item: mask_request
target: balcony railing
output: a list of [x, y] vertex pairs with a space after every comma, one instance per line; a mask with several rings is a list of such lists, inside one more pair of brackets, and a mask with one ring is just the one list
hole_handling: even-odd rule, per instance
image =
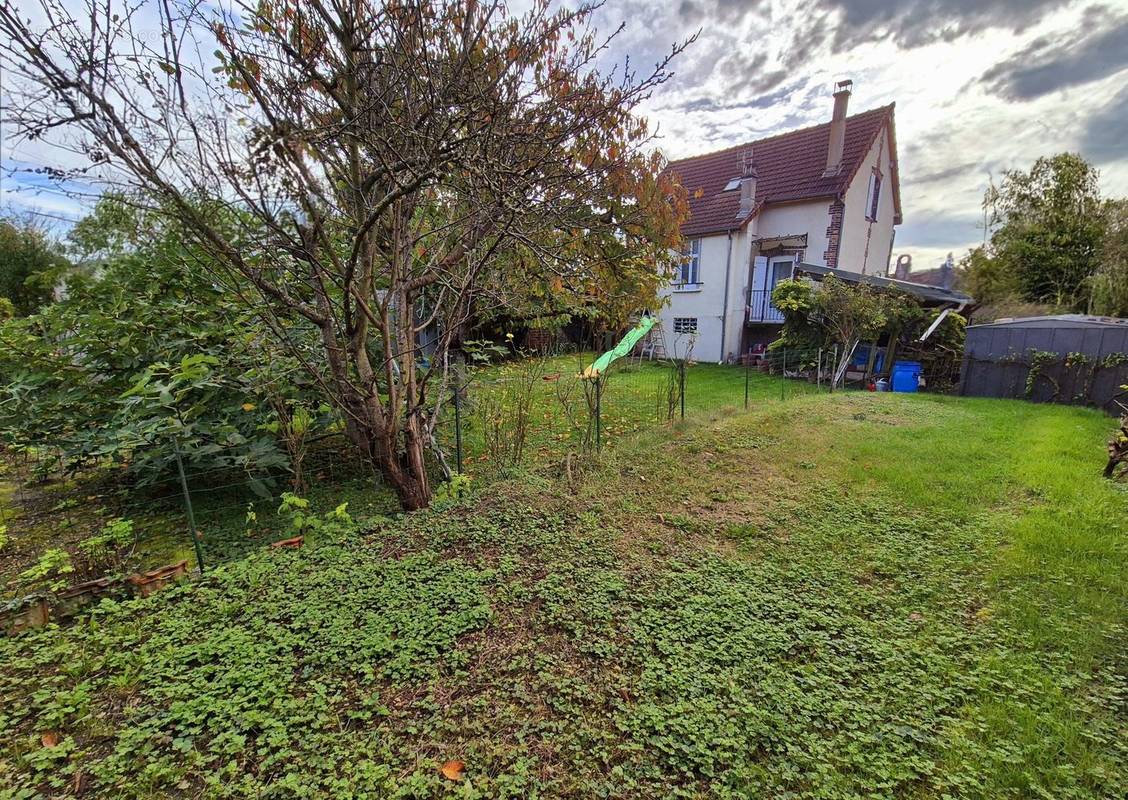
[[783, 313], [771, 304], [771, 290], [753, 290], [751, 293], [750, 302], [746, 310], [746, 323], [781, 323], [785, 320]]

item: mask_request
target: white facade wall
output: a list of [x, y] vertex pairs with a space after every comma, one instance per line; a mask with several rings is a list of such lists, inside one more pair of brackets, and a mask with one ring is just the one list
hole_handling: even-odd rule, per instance
[[[830, 221], [829, 211], [830, 198], [821, 198], [813, 201], [778, 205], [767, 208], [750, 224], [752, 235], [758, 237], [782, 236], [807, 234], [807, 245], [802, 260], [807, 263], [826, 266], [827, 232]], [[772, 268], [770, 262], [761, 261], [753, 270], [752, 290], [763, 290], [770, 285], [770, 277], [765, 273]]]
[[827, 230], [830, 222], [829, 211], [831, 198], [821, 198], [812, 201], [774, 205], [767, 208], [760, 215], [760, 236], [781, 236], [789, 234], [807, 234], [807, 245], [803, 259], [807, 263], [825, 266], [825, 253], [827, 249]]
[[[742, 291], [746, 281], [748, 260], [747, 234], [737, 230], [731, 237], [724, 233], [702, 237], [700, 241], [699, 282], [694, 288], [677, 289], [671, 288], [662, 293], [668, 300], [659, 313], [668, 352], [679, 357], [685, 353], [688, 337], [675, 333], [674, 322], [675, 317], [697, 318], [697, 334], [693, 347], [693, 357], [698, 361], [719, 362], [728, 354], [721, 352], [721, 336], [722, 320], [726, 331], [724, 345], [726, 351], [737, 352], [740, 344], [740, 335], [744, 319]], [[725, 313], [725, 287], [726, 263], [728, 267], [728, 311]]]
[[[744, 230], [734, 232], [731, 237], [724, 233], [701, 237], [699, 275], [700, 283], [693, 289], [667, 289], [663, 294], [668, 300], [659, 313], [668, 352], [679, 357], [685, 352], [686, 337], [674, 333], [674, 318], [679, 317], [697, 318], [698, 333], [692, 350], [695, 361], [720, 362], [739, 354], [743, 332], [750, 274], [753, 290], [764, 288], [766, 262], [761, 259], [757, 265], [753, 252], [753, 238], [808, 234], [808, 244], [804, 261], [824, 265], [827, 237], [829, 198], [814, 201], [770, 207], [751, 220]], [[728, 295], [727, 314], [724, 309], [726, 262], [728, 266]], [[722, 320], [725, 328], [723, 347], [721, 334]]]
[[[886, 275], [892, 250], [894, 222], [893, 184], [890, 155], [891, 144], [887, 129], [875, 141], [846, 192], [837, 268], [867, 274]], [[871, 222], [866, 219], [869, 176], [879, 159], [882, 178], [877, 221]]]

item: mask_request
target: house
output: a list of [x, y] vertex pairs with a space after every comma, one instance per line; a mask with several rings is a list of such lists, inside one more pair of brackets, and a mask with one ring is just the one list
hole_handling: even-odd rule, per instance
[[887, 276], [896, 225], [901, 219], [893, 104], [850, 116], [846, 113], [853, 82], [844, 80], [835, 85], [832, 119], [825, 123], [671, 163], [667, 169], [678, 176], [689, 195], [689, 216], [681, 231], [687, 242], [687, 255], [666, 291], [670, 300], [659, 313], [668, 350], [684, 353], [684, 339], [695, 335], [693, 355], [697, 360], [718, 362], [732, 359], [758, 344], [767, 344], [778, 336], [784, 317], [770, 302], [772, 287], [802, 263], [862, 275]]
[[[949, 253], [940, 267], [924, 270], [911, 270], [911, 260], [906, 256], [901, 256], [898, 260], [895, 275], [897, 279], [908, 281], [917, 284], [942, 287], [949, 290], [955, 286], [957, 274], [953, 254]], [[901, 260], [906, 259], [907, 263]]]

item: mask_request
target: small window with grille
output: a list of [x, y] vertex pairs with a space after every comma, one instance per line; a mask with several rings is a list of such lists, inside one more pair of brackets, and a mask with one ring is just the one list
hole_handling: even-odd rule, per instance
[[694, 317], [675, 317], [673, 325], [675, 334], [696, 334], [698, 329], [698, 318]]

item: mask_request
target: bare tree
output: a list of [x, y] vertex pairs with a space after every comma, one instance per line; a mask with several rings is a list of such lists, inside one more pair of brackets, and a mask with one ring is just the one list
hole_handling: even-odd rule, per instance
[[[589, 293], [603, 278], [652, 290], [676, 243], [685, 195], [660, 175], [663, 165], [637, 107], [670, 75], [669, 64], [686, 42], [641, 76], [626, 65], [602, 69], [613, 36], [601, 38], [591, 25], [594, 4], [555, 12], [542, 0], [524, 15], [510, 16], [502, 3], [471, 0], [255, 0], [220, 9], [191, 0], [90, 1], [79, 19], [58, 0], [39, 0], [38, 21], [27, 20], [9, 0], [0, 3], [0, 56], [17, 83], [8, 115], [26, 137], [53, 140], [84, 157], [83, 172], [139, 195], [176, 220], [214, 259], [206, 268], [252, 304], [284, 344], [303, 326], [317, 332], [323, 364], [307, 359], [304, 366], [343, 415], [348, 437], [379, 469], [408, 510], [426, 505], [431, 495], [425, 455], [446, 394], [449, 352], [475, 304], [504, 305], [512, 272], [553, 292]], [[241, 226], [235, 237], [217, 228], [207, 210], [218, 203], [233, 211]], [[421, 366], [420, 337], [426, 330], [435, 340], [429, 363]]]

